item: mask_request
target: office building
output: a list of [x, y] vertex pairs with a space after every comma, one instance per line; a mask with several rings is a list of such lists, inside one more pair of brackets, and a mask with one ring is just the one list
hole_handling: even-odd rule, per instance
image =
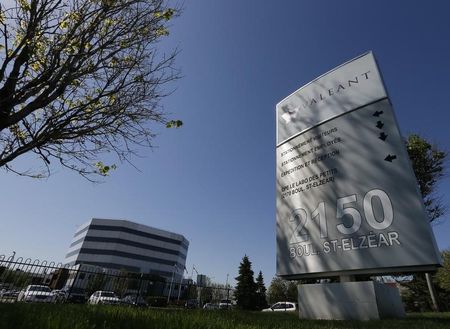
[[184, 271], [189, 243], [186, 238], [182, 235], [125, 220], [102, 219], [94, 218], [78, 228], [71, 242], [65, 261], [68, 266], [80, 264], [93, 265], [109, 269], [124, 270], [132, 272], [149, 273], [161, 276], [170, 281], [174, 274], [174, 279], [177, 283]]

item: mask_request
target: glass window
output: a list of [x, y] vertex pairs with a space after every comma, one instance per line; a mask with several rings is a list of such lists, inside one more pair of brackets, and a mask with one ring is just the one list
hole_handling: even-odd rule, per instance
[[102, 292], [101, 295], [103, 297], [115, 297], [115, 294], [112, 292]]

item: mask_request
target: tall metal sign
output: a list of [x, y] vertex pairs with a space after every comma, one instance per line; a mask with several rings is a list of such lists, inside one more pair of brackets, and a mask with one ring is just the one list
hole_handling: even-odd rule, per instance
[[342, 65], [309, 83], [281, 101], [276, 108], [277, 118], [276, 181], [277, 195], [277, 274], [287, 278], [313, 278], [340, 275], [390, 273], [433, 269], [441, 262], [432, 231], [427, 219], [418, 186], [381, 76], [372, 53], [369, 52]]

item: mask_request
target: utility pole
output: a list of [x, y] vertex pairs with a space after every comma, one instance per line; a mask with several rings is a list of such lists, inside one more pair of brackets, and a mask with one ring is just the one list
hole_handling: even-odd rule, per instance
[[227, 295], [227, 310], [229, 306], [228, 300], [229, 302], [229, 289], [228, 282], [229, 274], [227, 273], [226, 283]]

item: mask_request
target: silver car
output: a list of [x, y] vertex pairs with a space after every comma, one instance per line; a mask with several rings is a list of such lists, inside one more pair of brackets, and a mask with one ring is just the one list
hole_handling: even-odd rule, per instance
[[264, 312], [272, 312], [270, 311], [279, 312], [292, 311], [296, 311], [297, 309], [296, 303], [290, 302], [279, 302], [274, 304], [269, 308], [261, 310]]
[[90, 297], [88, 301], [89, 304], [119, 304], [120, 300], [114, 292], [108, 291], [95, 291]]
[[53, 303], [55, 300], [55, 296], [49, 287], [44, 285], [30, 285], [20, 292], [18, 296], [17, 301], [22, 302], [34, 302]]

